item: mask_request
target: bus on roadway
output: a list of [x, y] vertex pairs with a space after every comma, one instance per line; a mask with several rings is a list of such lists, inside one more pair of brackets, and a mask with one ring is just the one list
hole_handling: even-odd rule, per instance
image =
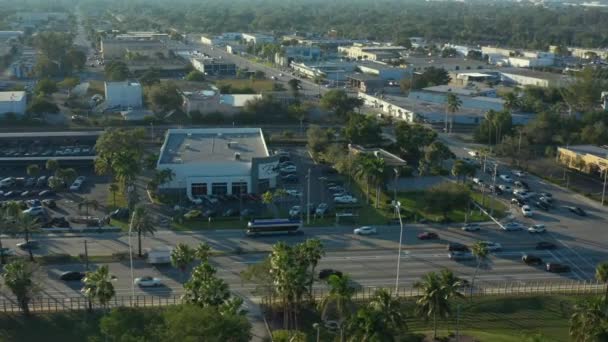
[[246, 232], [247, 235], [255, 235], [268, 233], [272, 234], [281, 233], [285, 233], [292, 234], [299, 233], [302, 226], [302, 221], [298, 219], [289, 219], [281, 218], [279, 219], [255, 219], [248, 222], [248, 226]]

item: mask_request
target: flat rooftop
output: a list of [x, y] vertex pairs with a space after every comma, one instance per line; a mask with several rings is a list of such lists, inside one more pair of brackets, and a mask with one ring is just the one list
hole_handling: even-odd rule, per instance
[[422, 89], [422, 91], [432, 92], [445, 93], [451, 93], [459, 95], [470, 96], [474, 96], [477, 94], [493, 90], [490, 88], [472, 88], [460, 87], [448, 85], [439, 85], [437, 86], [427, 87]]
[[62, 137], [96, 137], [102, 134], [104, 131], [70, 131], [48, 132], [42, 132], [24, 132], [4, 133], [0, 133], [0, 138], [39, 138]]
[[417, 57], [413, 56], [404, 58], [405, 64], [409, 66], [413, 64], [414, 67], [431, 66], [451, 65], [455, 65], [460, 66], [460, 70], [465, 71], [467, 66], [471, 67], [484, 66], [484, 68], [491, 68], [492, 66], [483, 61], [474, 60], [465, 58], [451, 57], [446, 58], [436, 57]]
[[159, 164], [181, 164], [211, 162], [251, 162], [252, 158], [269, 156], [269, 154], [260, 128], [211, 128], [209, 129], [172, 129], [168, 130], [163, 147], [161, 149]]
[[13, 91], [11, 92], [0, 92], [0, 102], [6, 102], [21, 101], [25, 95], [25, 91]]
[[604, 146], [588, 145], [574, 145], [566, 147], [561, 147], [561, 148], [572, 151], [578, 154], [586, 154], [593, 155], [600, 158], [608, 159], [608, 147]]
[[545, 72], [522, 68], [502, 68], [497, 71], [507, 74], [511, 74], [540, 79], [553, 80], [557, 81], [562, 80], [567, 80], [571, 78], [569, 76], [557, 73]]

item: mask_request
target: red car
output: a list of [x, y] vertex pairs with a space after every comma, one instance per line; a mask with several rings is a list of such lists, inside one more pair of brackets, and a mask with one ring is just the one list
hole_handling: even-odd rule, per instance
[[424, 232], [422, 233], [417, 235], [417, 238], [421, 240], [426, 240], [437, 239], [439, 238], [438, 234], [431, 232]]

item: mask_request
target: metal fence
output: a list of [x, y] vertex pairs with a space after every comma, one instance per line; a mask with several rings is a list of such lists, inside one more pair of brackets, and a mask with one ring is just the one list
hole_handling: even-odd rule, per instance
[[[607, 289], [608, 284], [592, 281], [581, 282], [577, 281], [539, 281], [537, 282], [486, 282], [474, 287], [472, 292], [474, 296], [561, 295], [579, 295], [604, 294]], [[91, 308], [96, 309], [122, 307], [160, 307], [180, 304], [182, 293], [172, 293], [163, 295], [145, 294], [132, 296], [128, 295], [118, 295], [112, 298], [105, 308], [95, 302], [91, 303]], [[28, 304], [31, 312], [55, 312], [77, 310], [85, 310], [89, 308], [89, 300], [83, 296], [59, 296], [43, 296], [35, 298]], [[364, 301], [370, 299], [378, 289], [385, 288], [394, 294], [394, 288], [382, 287], [365, 287], [356, 290], [353, 297], [354, 301]], [[16, 300], [11, 297], [5, 296], [0, 298], [0, 312], [17, 312], [21, 310]], [[422, 292], [412, 287], [401, 287], [397, 292], [398, 296], [404, 298], [421, 296]], [[329, 289], [313, 289], [313, 295], [317, 300], [327, 296]], [[253, 301], [268, 303], [268, 297], [252, 297]], [[460, 292], [464, 295], [470, 295], [471, 287], [461, 287]]]

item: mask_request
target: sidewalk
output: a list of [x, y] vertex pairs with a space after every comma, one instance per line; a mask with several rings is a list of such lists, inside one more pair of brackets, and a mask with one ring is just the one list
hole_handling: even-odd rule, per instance
[[244, 299], [244, 304], [247, 308], [247, 317], [250, 322], [252, 326], [251, 332], [252, 336], [251, 341], [256, 342], [261, 342], [266, 341], [270, 339], [269, 333], [265, 322], [263, 316], [259, 303], [252, 301], [250, 297], [244, 296], [240, 296]]

